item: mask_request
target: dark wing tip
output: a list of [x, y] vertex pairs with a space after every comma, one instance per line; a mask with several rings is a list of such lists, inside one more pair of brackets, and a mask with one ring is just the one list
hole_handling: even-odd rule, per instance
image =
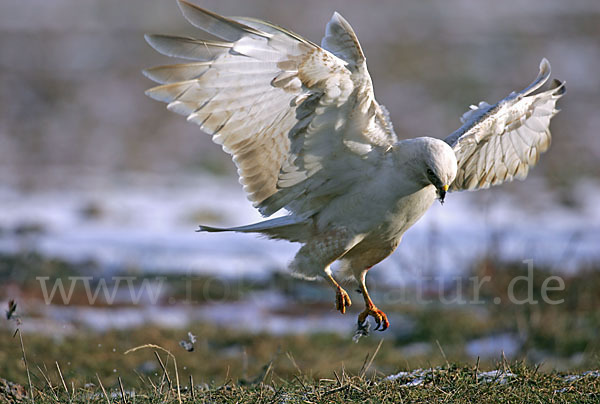
[[553, 79], [551, 86], [551, 90], [553, 90], [553, 95], [557, 97], [559, 97], [563, 96], [566, 92], [566, 81], [561, 81], [557, 79]]

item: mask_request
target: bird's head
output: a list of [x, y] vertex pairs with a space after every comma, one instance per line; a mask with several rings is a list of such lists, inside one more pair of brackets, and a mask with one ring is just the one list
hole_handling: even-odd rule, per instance
[[426, 138], [427, 142], [425, 143], [423, 161], [423, 174], [426, 183], [432, 185], [436, 188], [438, 196], [438, 200], [443, 204], [445, 196], [457, 173], [457, 160], [454, 152], [448, 144], [438, 139]]

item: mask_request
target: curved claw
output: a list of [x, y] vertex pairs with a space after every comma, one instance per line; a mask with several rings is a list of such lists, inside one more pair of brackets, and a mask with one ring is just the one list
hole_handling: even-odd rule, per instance
[[373, 317], [377, 326], [373, 329], [375, 330], [384, 331], [388, 328], [390, 324], [385, 313], [377, 308], [378, 307], [372, 306], [374, 307], [367, 308], [359, 315], [358, 320], [359, 325], [364, 324], [366, 320], [369, 315]]
[[340, 311], [342, 313], [340, 314], [345, 314], [346, 310], [347, 307], [351, 306], [352, 303], [350, 298], [347, 292], [342, 288], [338, 285], [336, 291], [336, 310]]

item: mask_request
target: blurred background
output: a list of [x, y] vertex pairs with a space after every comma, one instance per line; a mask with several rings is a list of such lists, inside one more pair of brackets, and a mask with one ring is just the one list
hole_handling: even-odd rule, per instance
[[[600, 2], [595, 0], [475, 1], [325, 1], [201, 1], [198, 5], [225, 15], [243, 15], [269, 20], [318, 43], [335, 9], [353, 25], [365, 52], [378, 101], [388, 107], [399, 138], [430, 136], [443, 138], [460, 126], [459, 117], [473, 104], [483, 100], [493, 103], [533, 81], [543, 56], [551, 61], [554, 77], [567, 81], [568, 94], [559, 101], [560, 113], [552, 120], [553, 145], [527, 179], [483, 192], [451, 194], [443, 207], [437, 204], [406, 235], [398, 251], [371, 272], [369, 280], [376, 301], [390, 316], [391, 330], [352, 343], [357, 307], [344, 317], [335, 312], [331, 290], [320, 285], [291, 279], [285, 268], [299, 246], [245, 235], [195, 234], [197, 224], [236, 225], [261, 219], [244, 196], [231, 159], [196, 127], [142, 94], [153, 84], [140, 73], [143, 68], [174, 62], [154, 52], [143, 40], [144, 32], [203, 36], [184, 20], [174, 0], [1, 0], [0, 13], [0, 304], [16, 299], [19, 325], [29, 340], [31, 361], [65, 360], [65, 372], [136, 378], [131, 369], [153, 373], [157, 365], [122, 356], [122, 352], [138, 343], [157, 342], [179, 353], [197, 380], [223, 380], [228, 366], [232, 377], [249, 378], [275, 357], [279, 373], [295, 372], [287, 351], [318, 376], [343, 363], [360, 367], [364, 354], [384, 336], [383, 352], [373, 369], [382, 373], [445, 362], [440, 345], [449, 359], [470, 362], [479, 357], [491, 364], [503, 353], [510, 359], [522, 359], [554, 369], [598, 367], [600, 259], [600, 94]], [[551, 296], [562, 304], [510, 304], [505, 297], [512, 278], [528, 276], [538, 298], [545, 278], [559, 275], [566, 287]], [[21, 381], [24, 376], [13, 336], [14, 318], [0, 322], [0, 372]], [[190, 331], [198, 337], [198, 347], [190, 355], [177, 345]], [[491, 276], [475, 299], [471, 280]], [[63, 281], [64, 291], [73, 293], [62, 296], [56, 282]], [[220, 359], [198, 362], [199, 355]], [[533, 260], [533, 272], [522, 261]]]

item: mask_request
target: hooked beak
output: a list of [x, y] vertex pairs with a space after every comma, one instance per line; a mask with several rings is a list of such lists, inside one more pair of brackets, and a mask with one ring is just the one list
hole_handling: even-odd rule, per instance
[[438, 199], [442, 205], [443, 205], [446, 194], [449, 188], [449, 186], [448, 185], [444, 185], [440, 188], [438, 188]]

